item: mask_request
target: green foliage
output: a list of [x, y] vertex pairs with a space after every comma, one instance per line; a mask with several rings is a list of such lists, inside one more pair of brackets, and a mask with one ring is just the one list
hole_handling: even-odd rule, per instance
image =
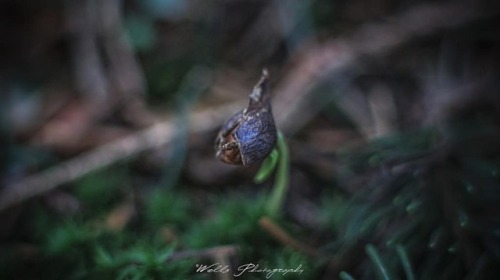
[[126, 189], [129, 185], [130, 180], [128, 176], [126, 164], [122, 166], [117, 166], [92, 173], [77, 181], [73, 189], [76, 195], [82, 203], [84, 208], [89, 209], [85, 213], [90, 215], [94, 215], [104, 211], [109, 208], [122, 199]]
[[98, 275], [106, 274], [113, 275], [113, 279], [163, 279], [166, 277], [170, 277], [174, 278], [185, 277], [192, 272], [193, 261], [182, 261], [174, 263], [168, 263], [168, 259], [174, 251], [174, 247], [154, 248], [145, 244], [136, 244], [122, 252], [109, 252], [100, 247], [96, 248], [94, 253], [96, 268], [93, 274]]
[[66, 224], [59, 226], [48, 232], [47, 237], [46, 249], [44, 251], [49, 255], [57, 255], [63, 253], [78, 253], [80, 246], [84, 246], [88, 242], [93, 241], [97, 237], [97, 233], [92, 231], [92, 230], [82, 224], [78, 224], [74, 222], [67, 222]]
[[243, 246], [246, 244], [245, 240], [252, 240], [252, 244], [247, 244], [246, 248], [242, 248], [256, 255], [260, 249], [258, 244], [264, 245], [270, 240], [267, 234], [262, 231], [258, 224], [259, 219], [265, 214], [264, 208], [265, 202], [264, 198], [260, 197], [249, 197], [241, 195], [235, 195], [229, 198], [219, 198], [215, 204], [216, 208], [213, 213], [208, 219], [204, 219], [201, 223], [195, 223], [186, 236], [184, 242], [191, 247], [200, 248], [218, 245], [234, 244]]
[[382, 164], [396, 160], [402, 161], [414, 157], [421, 156], [436, 146], [439, 138], [436, 131], [431, 129], [419, 130], [408, 133], [403, 133], [390, 136], [373, 140], [368, 146], [358, 149], [355, 153], [352, 147], [345, 148], [339, 151], [338, 155], [342, 163], [342, 171], [351, 175], [357, 172], [360, 172], [368, 168], [380, 166]]
[[396, 247], [398, 255], [400, 259], [404, 269], [406, 278], [408, 280], [413, 280], [416, 278], [415, 277], [412, 266], [405, 248], [401, 245], [397, 245]]
[[[365, 258], [360, 258], [354, 278], [371, 279], [374, 275], [379, 279], [463, 279], [464, 275], [480, 275], [476, 279], [488, 279], [492, 274], [493, 268], [490, 262], [483, 260], [479, 274], [476, 270], [466, 272], [464, 253], [464, 246], [475, 246], [481, 252], [482, 243], [476, 243], [470, 240], [465, 243], [459, 239], [471, 234], [482, 240], [484, 232], [491, 232], [497, 229], [499, 225], [486, 217], [490, 214], [477, 210], [482, 207], [498, 205], [498, 192], [493, 188], [497, 166], [494, 160], [479, 159], [469, 151], [455, 145], [457, 140], [462, 143], [464, 138], [441, 138], [436, 131], [423, 130], [410, 133], [379, 139], [361, 150], [344, 150], [339, 154], [342, 164], [337, 173], [344, 183], [349, 184], [350, 179], [364, 177], [369, 178], [366, 183], [355, 185], [356, 190], [351, 196], [337, 195], [336, 199], [331, 198], [331, 212], [338, 208], [340, 213], [330, 215], [328, 225], [338, 229], [338, 238], [327, 247], [338, 254], [340, 258], [364, 244], [366, 245]], [[484, 246], [482, 256], [489, 255], [492, 259], [494, 254], [489, 253], [490, 248], [498, 248], [494, 241], [489, 248]], [[340, 278], [350, 279], [351, 275], [344, 272]], [[478, 127], [477, 133], [484, 133], [483, 129]], [[492, 242], [487, 237], [483, 242]], [[478, 139], [468, 135], [467, 139]]]
[[296, 272], [283, 274], [275, 273], [271, 279], [286, 279], [290, 280], [295, 279], [316, 279], [317, 269], [319, 263], [314, 264], [310, 259], [295, 250], [288, 247], [284, 247], [273, 252], [269, 257], [269, 261], [267, 263], [268, 266], [274, 268], [281, 268], [301, 270], [303, 271], [300, 273]]
[[343, 194], [337, 192], [329, 194], [322, 197], [321, 208], [322, 209], [320, 219], [323, 226], [327, 231], [334, 234], [338, 234], [339, 230], [344, 223], [348, 213], [350, 205], [348, 201]]
[[[319, 264], [313, 264], [310, 259], [292, 249], [281, 246], [266, 232], [259, 225], [260, 218], [266, 215], [266, 206], [269, 202], [266, 196], [245, 195], [237, 193], [219, 197], [202, 205], [193, 204], [190, 200], [189, 193], [171, 189], [157, 189], [149, 192], [144, 201], [144, 210], [139, 213], [133, 226], [123, 231], [110, 231], [103, 223], [103, 215], [113, 210], [115, 206], [127, 198], [129, 176], [120, 165], [91, 174], [75, 183], [74, 192], [83, 205], [82, 212], [70, 217], [61, 217], [51, 214], [49, 210], [34, 204], [27, 215], [33, 217], [34, 223], [26, 225], [25, 231], [30, 232], [29, 237], [40, 246], [41, 261], [36, 267], [36, 277], [47, 279], [206, 279], [212, 275], [204, 273], [195, 273], [195, 265], [199, 260], [191, 258], [172, 261], [168, 258], [180, 247], [191, 249], [210, 247], [229, 244], [238, 246], [241, 250], [241, 263], [258, 263], [261, 267], [294, 269], [298, 267], [303, 270], [302, 274], [294, 273], [272, 275], [274, 279], [301, 279], [314, 277]], [[165, 227], [173, 229], [178, 239], [171, 243], [166, 243], [159, 233]], [[7, 280], [19, 272], [19, 267], [13, 265], [8, 269], [0, 269]], [[10, 257], [3, 260], [5, 264], [17, 264], [19, 256], [14, 254]], [[244, 279], [262, 279], [262, 273], [246, 274]]]
[[382, 280], [389, 280], [394, 279], [391, 272], [389, 270], [382, 259], [377, 249], [371, 244], [368, 244], [365, 249], [367, 254], [371, 260], [373, 264], [375, 272], [377, 279]]
[[[43, 251], [45, 255], [43, 265], [42, 276], [49, 278], [72, 279], [162, 279], [169, 277], [173, 279], [182, 279], [193, 273], [194, 262], [189, 260], [169, 262], [168, 259], [174, 251], [174, 247], [145, 242], [143, 238], [139, 239], [132, 234], [122, 233], [113, 233], [97, 229], [92, 226], [83, 223], [69, 222], [48, 233]], [[57, 267], [57, 271], [51, 270]]]
[[192, 209], [188, 197], [184, 194], [180, 192], [160, 190], [157, 190], [150, 194], [146, 207], [145, 212], [146, 221], [152, 226], [156, 228], [166, 225], [173, 226], [177, 228], [185, 228], [190, 224], [192, 215]]

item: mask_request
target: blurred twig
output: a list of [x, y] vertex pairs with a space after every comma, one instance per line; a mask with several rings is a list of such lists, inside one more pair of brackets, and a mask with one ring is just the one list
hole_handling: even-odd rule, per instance
[[96, 26], [95, 15], [96, 8], [92, 1], [84, 0], [77, 1], [68, 1], [66, 8], [66, 16], [67, 24], [74, 37], [71, 47], [76, 87], [82, 94], [96, 105], [100, 105], [98, 109], [102, 110], [103, 105], [109, 100], [109, 85], [105, 73], [104, 67], [101, 60], [96, 35], [98, 27]]
[[143, 98], [145, 91], [145, 85], [143, 72], [136, 58], [130, 45], [126, 39], [123, 23], [122, 0], [93, 1], [89, 0], [68, 1], [66, 9], [66, 20], [70, 30], [75, 38], [72, 43], [73, 66], [76, 86], [79, 92], [94, 105], [94, 118], [98, 118], [120, 105], [124, 119], [141, 127], [151, 124], [151, 118], [145, 109]]
[[262, 217], [259, 221], [260, 226], [269, 233], [281, 243], [284, 245], [289, 246], [303, 253], [313, 257], [318, 256], [317, 250], [297, 240], [291, 236], [282, 229], [268, 217]]
[[[172, 139], [174, 134], [174, 125], [169, 121], [165, 121], [152, 126], [127, 137], [111, 142], [51, 168], [4, 187], [0, 194], [0, 211], [35, 196], [53, 189], [65, 183], [70, 182], [98, 169], [111, 165], [115, 162], [138, 154], [144, 151], [159, 147], [169, 143]], [[191, 133], [199, 133], [215, 129], [221, 123], [230, 115], [241, 108], [243, 104], [237, 103], [233, 103], [199, 112], [194, 114], [191, 119]]]
[[99, 9], [98, 10], [99, 21], [101, 25], [101, 35], [104, 45], [103, 47], [109, 60], [110, 68], [109, 73], [110, 79], [118, 92], [122, 98], [135, 98], [145, 93], [145, 85], [142, 71], [130, 45], [126, 39], [123, 25], [122, 0], [97, 1]]
[[[296, 46], [298, 40], [297, 35], [304, 37], [312, 33], [312, 25], [310, 17], [311, 9], [309, 1], [293, 0], [284, 5], [278, 1], [263, 2], [264, 6], [259, 14], [232, 52], [232, 56], [245, 58], [245, 64], [251, 67], [256, 67], [260, 62], [268, 60], [273, 53], [280, 47], [280, 41], [285, 40], [288, 49], [293, 50]], [[306, 21], [300, 25], [303, 32], [299, 33], [295, 30], [299, 24], [300, 20]]]
[[482, 18], [491, 17], [499, 13], [498, 8], [489, 6], [483, 1], [439, 4], [428, 4], [415, 7], [388, 20], [386, 24], [376, 23], [368, 24], [363, 27], [349, 39], [339, 39], [321, 44], [314, 44], [307, 48], [293, 65], [298, 65], [290, 71], [277, 88], [273, 106], [277, 123], [281, 130], [286, 134], [294, 133], [304, 125], [322, 109], [322, 104], [329, 104], [325, 100], [313, 106], [309, 102], [311, 90], [327, 78], [341, 86], [346, 83], [346, 74], [366, 57], [386, 55], [420, 37], [432, 35], [467, 23]]

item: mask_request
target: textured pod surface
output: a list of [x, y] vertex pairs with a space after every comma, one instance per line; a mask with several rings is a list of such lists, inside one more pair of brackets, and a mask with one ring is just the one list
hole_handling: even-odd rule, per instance
[[231, 164], [242, 164], [245, 166], [250, 166], [262, 162], [271, 152], [275, 148], [277, 135], [271, 108], [270, 101], [267, 70], [264, 70], [261, 78], [250, 95], [250, 101], [248, 107], [241, 111], [235, 114], [225, 122], [220, 131], [215, 142], [216, 156], [224, 162]]

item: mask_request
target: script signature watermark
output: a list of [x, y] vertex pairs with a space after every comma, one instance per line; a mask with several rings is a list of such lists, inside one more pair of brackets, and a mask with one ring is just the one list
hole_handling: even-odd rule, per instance
[[235, 277], [239, 277], [245, 274], [250, 273], [258, 273], [265, 274], [266, 279], [270, 279], [273, 275], [278, 274], [285, 275], [291, 273], [298, 273], [299, 275], [303, 273], [302, 265], [301, 264], [294, 268], [284, 268], [276, 267], [278, 268], [261, 267], [259, 264], [249, 263], [238, 266], [234, 272], [229, 265], [224, 265], [217, 263], [211, 264], [196, 264], [196, 273], [223, 273], [221, 274], [231, 273]]

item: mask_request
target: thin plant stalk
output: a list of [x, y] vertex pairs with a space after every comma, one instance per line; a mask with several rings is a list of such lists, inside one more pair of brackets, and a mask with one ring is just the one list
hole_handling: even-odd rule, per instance
[[268, 215], [274, 218], [280, 216], [280, 211], [282, 206], [289, 182], [289, 152], [287, 144], [285, 139], [282, 133], [278, 130], [277, 145], [279, 156], [277, 170], [274, 183], [272, 192], [266, 206]]

